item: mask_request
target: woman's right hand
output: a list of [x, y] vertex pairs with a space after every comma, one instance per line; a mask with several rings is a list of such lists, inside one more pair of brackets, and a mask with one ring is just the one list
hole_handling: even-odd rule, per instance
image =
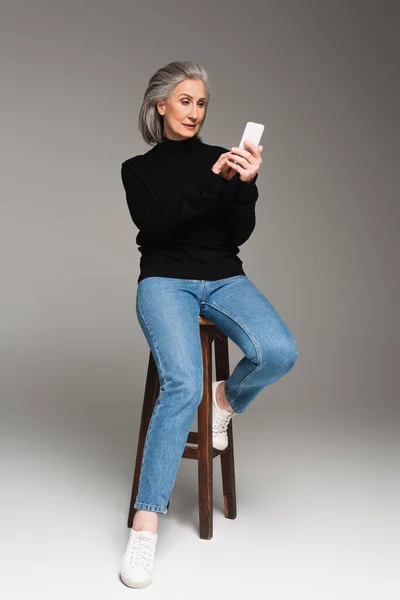
[[225, 178], [226, 179], [231, 180], [233, 176], [238, 172], [230, 166], [227, 162], [227, 158], [228, 158], [231, 152], [227, 152], [220, 155], [220, 156], [212, 168], [213, 172]]

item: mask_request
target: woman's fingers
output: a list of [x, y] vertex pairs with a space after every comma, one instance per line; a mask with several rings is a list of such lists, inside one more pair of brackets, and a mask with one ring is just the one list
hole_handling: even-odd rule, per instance
[[258, 159], [263, 149], [263, 147], [262, 145], [258, 145], [258, 147], [246, 140], [244, 142], [249, 148], [253, 155]]
[[231, 150], [230, 155], [234, 155], [250, 162], [254, 159], [253, 154], [246, 150], [240, 148], [234, 147]]
[[242, 155], [235, 152], [230, 152], [228, 158], [231, 159], [239, 164], [243, 165], [247, 164], [251, 165], [253, 164], [257, 164], [257, 160], [253, 157], [251, 155], [244, 157]]
[[264, 147], [260, 145], [256, 148], [254, 144], [245, 140], [244, 143], [248, 146], [249, 150], [245, 150], [241, 148], [236, 147], [232, 147], [230, 154], [230, 157], [234, 157], [234, 161], [236, 161], [243, 165], [245, 160], [252, 165], [259, 164], [263, 161], [262, 160], [260, 155]]
[[231, 153], [246, 160], [251, 164], [256, 164], [258, 160], [259, 153], [257, 148], [251, 143], [245, 140], [245, 144], [250, 149], [248, 150], [236, 147], [231, 148]]
[[253, 143], [245, 141], [245, 143], [250, 150], [251, 151], [235, 147], [234, 146], [231, 150], [220, 155], [217, 162], [223, 166], [219, 169], [219, 173], [227, 176], [236, 171], [243, 175], [248, 174], [252, 176], [257, 172], [262, 161], [260, 154], [263, 148], [260, 144], [257, 148]]
[[227, 164], [237, 171], [240, 175], [240, 178], [244, 181], [250, 181], [258, 171], [262, 162], [260, 154], [263, 148], [261, 145], [257, 147], [253, 144], [245, 140], [245, 144], [249, 149], [249, 150], [233, 147], [227, 158]]
[[244, 144], [249, 148], [249, 150], [253, 156], [257, 157], [258, 153], [258, 150], [254, 144], [247, 140], [244, 140]]

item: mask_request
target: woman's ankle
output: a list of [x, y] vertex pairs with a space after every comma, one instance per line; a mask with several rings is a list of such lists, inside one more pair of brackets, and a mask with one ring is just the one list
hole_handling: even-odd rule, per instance
[[146, 531], [151, 531], [155, 534], [157, 532], [158, 518], [158, 513], [155, 511], [149, 511], [142, 509], [138, 509], [135, 514], [133, 522], [133, 529], [137, 531], [145, 530]]

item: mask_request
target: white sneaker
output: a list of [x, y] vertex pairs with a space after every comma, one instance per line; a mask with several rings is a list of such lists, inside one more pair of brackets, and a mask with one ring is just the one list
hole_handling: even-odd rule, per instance
[[227, 429], [231, 419], [238, 414], [238, 413], [225, 410], [220, 408], [216, 400], [216, 388], [223, 380], [212, 382], [212, 412], [213, 416], [212, 429], [212, 443], [213, 447], [219, 450], [225, 450], [228, 445], [228, 440]]
[[147, 586], [152, 582], [153, 576], [154, 558], [155, 550], [158, 534], [150, 531], [137, 531], [132, 528], [130, 528], [129, 538], [126, 550], [122, 560], [120, 575], [123, 582], [128, 586], [134, 588], [142, 588]]

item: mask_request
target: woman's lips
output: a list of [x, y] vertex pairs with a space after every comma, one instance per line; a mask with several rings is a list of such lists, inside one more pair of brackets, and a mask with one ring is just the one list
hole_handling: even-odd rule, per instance
[[195, 125], [191, 125], [183, 124], [187, 127], [192, 129], [196, 126]]

